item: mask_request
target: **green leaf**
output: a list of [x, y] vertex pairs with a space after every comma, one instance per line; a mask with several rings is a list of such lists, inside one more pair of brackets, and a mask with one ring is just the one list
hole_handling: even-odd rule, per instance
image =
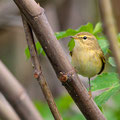
[[38, 55], [41, 54], [44, 56], [46, 55], [40, 43], [37, 41], [35, 45], [36, 45], [36, 50], [37, 48]]
[[77, 31], [73, 29], [68, 29], [68, 30], [60, 32], [57, 32], [55, 33], [56, 37], [58, 40], [66, 37], [72, 36], [78, 33], [77, 32]]
[[58, 40], [64, 38], [65, 35], [66, 37], [66, 32], [64, 31], [62, 32], [56, 32], [55, 35]]
[[55, 100], [56, 102], [56, 104], [60, 112], [63, 113], [70, 108], [73, 103], [74, 103], [72, 99], [69, 94], [67, 94], [65, 95], [60, 97]]
[[[104, 109], [104, 114], [107, 120], [113, 120], [114, 117], [114, 120], [120, 120], [119, 116], [120, 117], [119, 115], [116, 115], [116, 109], [115, 111], [112, 107], [111, 109], [111, 106], [107, 106], [105, 110]], [[119, 111], [119, 113], [120, 113], [120, 112]]]
[[74, 39], [71, 39], [68, 44], [69, 50], [70, 51], [72, 51], [75, 45], [75, 43]]
[[30, 57], [30, 54], [29, 49], [27, 46], [25, 49], [25, 54], [27, 59], [31, 58]]
[[64, 118], [64, 120], [86, 120], [82, 114], [78, 114], [78, 113], [74, 115], [71, 115], [70, 113], [70, 115]]
[[117, 73], [111, 73], [113, 72], [109, 73], [104, 73], [98, 76], [93, 80], [91, 81], [92, 91], [101, 90], [107, 88], [108, 88], [114, 85], [119, 84], [119, 81]]
[[93, 25], [90, 23], [85, 24], [87, 25], [83, 25], [79, 28], [77, 30], [71, 29], [65, 30], [67, 31], [57, 32], [55, 33], [56, 37], [58, 40], [66, 37], [72, 36], [80, 32], [88, 32], [93, 33]]
[[47, 104], [44, 103], [39, 101], [36, 101], [34, 102], [35, 106], [39, 112], [45, 120], [53, 120], [53, 117]]
[[93, 29], [93, 33], [94, 35], [102, 32], [102, 24], [103, 23], [99, 22], [95, 25], [94, 31]]
[[[61, 113], [65, 116], [66, 116], [65, 113], [69, 112], [69, 110], [71, 106], [71, 104], [72, 106], [74, 102], [73, 101], [69, 94], [65, 94], [65, 95], [58, 97], [60, 98], [55, 99], [56, 104], [60, 112]], [[34, 103], [37, 109], [43, 117], [45, 120], [53, 120], [53, 117], [51, 113], [47, 103], [44, 103], [40, 101], [35, 101]]]
[[104, 112], [103, 107], [102, 106], [98, 106], [102, 113]]
[[118, 39], [119, 44], [120, 42], [120, 32], [117, 37]]
[[[38, 55], [41, 54], [44, 56], [46, 55], [40, 43], [38, 41], [35, 43], [38, 54]], [[25, 54], [28, 60], [30, 57], [30, 52], [28, 47], [26, 47], [25, 52]]]
[[93, 34], [93, 24], [89, 23], [85, 24], [87, 25], [82, 25], [81, 27], [77, 29], [77, 33], [82, 32], [88, 32]]
[[118, 85], [116, 86], [114, 86], [102, 93], [98, 96], [96, 96], [94, 100], [95, 100], [95, 101], [98, 106], [102, 106], [107, 100], [119, 90], [120, 90], [120, 86]]
[[114, 67], [116, 67], [116, 65], [113, 57], [109, 57], [108, 60], [109, 64]]
[[109, 46], [108, 42], [105, 37], [106, 36], [101, 35], [103, 36], [96, 36], [96, 40], [97, 39], [100, 46], [102, 50], [105, 55], [107, 54], [109, 50]]

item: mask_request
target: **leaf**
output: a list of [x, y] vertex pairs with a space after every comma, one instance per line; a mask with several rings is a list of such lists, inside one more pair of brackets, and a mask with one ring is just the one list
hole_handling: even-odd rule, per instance
[[93, 33], [93, 24], [89, 23], [85, 24], [87, 25], [82, 25], [81, 27], [77, 29], [77, 33], [82, 32], [86, 32]]
[[84, 116], [83, 115], [79, 113], [78, 115], [78, 113], [74, 115], [71, 114], [68, 116], [63, 119], [65, 120], [86, 120]]
[[96, 40], [97, 39], [100, 46], [102, 50], [105, 55], [107, 54], [109, 50], [109, 46], [108, 42], [105, 37], [106, 36], [101, 35], [103, 36], [96, 36]]
[[103, 23], [99, 22], [95, 25], [94, 31], [93, 29], [93, 33], [94, 35], [102, 32], [102, 24]]
[[66, 36], [66, 32], [64, 31], [62, 32], [56, 32], [55, 35], [58, 40], [64, 38]]
[[108, 60], [108, 62], [111, 66], [116, 67], [116, 65], [113, 57], [109, 57]]
[[60, 97], [55, 100], [56, 102], [56, 104], [60, 112], [63, 113], [70, 108], [73, 103], [73, 101], [69, 94], [67, 94], [65, 95]]
[[104, 112], [103, 107], [102, 106], [98, 106], [102, 113]]
[[[114, 117], [114, 120], [120, 120], [118, 116], [120, 115], [117, 116], [116, 113], [116, 111], [112, 109], [114, 108], [111, 108], [111, 106], [107, 106], [105, 109], [104, 114], [107, 120], [113, 120]], [[120, 113], [120, 112], [119, 111], [119, 113]]]
[[120, 32], [117, 37], [118, 39], [119, 44], [120, 42]]
[[55, 33], [56, 37], [58, 40], [69, 36], [73, 36], [73, 35], [77, 34], [77, 31], [73, 29], [68, 29], [68, 30], [60, 32], [57, 32]]
[[115, 85], [117, 86], [114, 86], [102, 93], [98, 96], [96, 96], [94, 100], [95, 100], [95, 101], [98, 106], [102, 106], [107, 100], [119, 90], [120, 90], [120, 86], [119, 85]]
[[39, 101], [36, 101], [34, 102], [35, 106], [39, 112], [45, 120], [53, 120], [53, 117], [47, 104], [44, 103]]
[[79, 28], [77, 30], [71, 29], [65, 30], [67, 31], [57, 32], [55, 33], [56, 37], [58, 40], [66, 37], [72, 36], [80, 32], [88, 32], [93, 33], [93, 25], [90, 23], [85, 24], [87, 25], [83, 25]]
[[119, 81], [117, 73], [112, 72], [110, 73], [104, 73], [98, 76], [93, 80], [91, 81], [92, 91], [100, 90], [111, 87], [114, 85], [119, 84]]
[[[35, 43], [38, 54], [38, 55], [41, 54], [44, 56], [46, 55], [42, 47], [38, 41]], [[28, 60], [30, 57], [30, 52], [28, 47], [26, 47], [25, 52], [25, 54]]]
[[74, 39], [71, 39], [68, 44], [69, 50], [70, 51], [72, 51], [75, 45], [75, 43]]
[[25, 49], [25, 54], [27, 59], [31, 58], [30, 57], [30, 54], [29, 49], [27, 46]]
[[44, 56], [46, 55], [40, 43], [37, 41], [35, 45], [36, 45], [36, 50], [37, 48], [38, 55], [41, 54]]

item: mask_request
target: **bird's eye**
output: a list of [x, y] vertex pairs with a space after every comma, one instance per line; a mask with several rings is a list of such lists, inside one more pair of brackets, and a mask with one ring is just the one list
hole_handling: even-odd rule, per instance
[[86, 40], [87, 38], [87, 36], [84, 36], [83, 39]]

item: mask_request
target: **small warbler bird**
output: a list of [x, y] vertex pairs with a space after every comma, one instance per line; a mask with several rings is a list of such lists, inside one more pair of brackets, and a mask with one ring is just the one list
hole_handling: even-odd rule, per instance
[[95, 37], [95, 36], [90, 33], [86, 32], [81, 32], [79, 33], [74, 36], [71, 37], [75, 40], [75, 48], [74, 46], [73, 51], [70, 52], [70, 54], [72, 58], [72, 64], [77, 72], [79, 74], [85, 77], [88, 77], [89, 83], [89, 92], [88, 92], [91, 98], [92, 96], [91, 91], [90, 78], [96, 75], [101, 73], [104, 69], [105, 65], [105, 58], [103, 53], [98, 43], [96, 38]]

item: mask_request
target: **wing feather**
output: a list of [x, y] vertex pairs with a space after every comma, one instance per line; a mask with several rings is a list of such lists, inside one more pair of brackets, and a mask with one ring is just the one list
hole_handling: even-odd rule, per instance
[[70, 51], [69, 55], [70, 54], [71, 57], [73, 52], [74, 51]]
[[100, 58], [102, 62], [102, 66], [101, 69], [98, 74], [101, 74], [103, 71], [105, 67], [105, 58], [103, 53], [102, 50], [99, 54]]

